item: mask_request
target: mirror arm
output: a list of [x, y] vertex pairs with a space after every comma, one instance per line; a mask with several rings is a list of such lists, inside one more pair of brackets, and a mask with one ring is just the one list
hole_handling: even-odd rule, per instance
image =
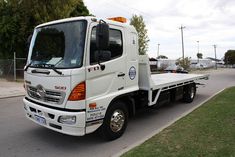
[[105, 65], [104, 64], [100, 64], [101, 71], [105, 70]]
[[100, 63], [100, 50], [98, 50], [98, 64], [100, 67], [102, 72], [105, 68], [105, 65]]
[[102, 22], [106, 24], [106, 22], [102, 19], [100, 19], [99, 22], [100, 25]]

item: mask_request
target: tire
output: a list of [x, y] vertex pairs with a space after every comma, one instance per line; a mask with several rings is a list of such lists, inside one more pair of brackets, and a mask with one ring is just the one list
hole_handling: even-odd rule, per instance
[[195, 84], [191, 84], [189, 85], [188, 85], [184, 87], [183, 102], [190, 103], [193, 101], [196, 94], [196, 88]]
[[[124, 133], [127, 126], [128, 120], [128, 111], [126, 105], [121, 101], [117, 101], [113, 103], [112, 103], [108, 109], [105, 116], [103, 123], [99, 130], [100, 133], [103, 138], [108, 141], [116, 139], [122, 136], [123, 132]], [[117, 120], [116, 122], [114, 121]]]

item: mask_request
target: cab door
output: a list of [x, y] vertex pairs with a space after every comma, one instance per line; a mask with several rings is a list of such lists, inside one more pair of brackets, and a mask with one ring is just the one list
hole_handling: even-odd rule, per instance
[[[126, 53], [124, 53], [124, 32], [122, 27], [115, 26], [109, 25], [109, 47], [107, 51], [110, 51], [111, 55], [111, 59], [100, 63], [105, 66], [104, 70], [101, 70], [100, 66], [97, 61], [96, 56], [97, 51], [96, 44], [96, 27], [97, 23], [95, 23], [90, 26], [91, 28], [89, 33], [88, 46], [88, 51], [87, 60], [88, 64], [86, 67], [86, 90], [87, 105], [95, 101], [100, 108], [107, 108], [104, 106], [100, 107], [101, 103], [97, 99], [107, 96], [115, 94], [119, 91], [125, 89], [125, 80], [127, 76], [126, 71]], [[89, 114], [87, 114], [87, 119], [88, 121], [97, 119], [101, 118], [105, 115], [100, 112], [101, 115], [97, 117], [92, 116]]]

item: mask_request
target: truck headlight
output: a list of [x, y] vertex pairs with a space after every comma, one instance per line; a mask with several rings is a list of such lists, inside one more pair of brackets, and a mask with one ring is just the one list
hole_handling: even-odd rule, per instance
[[59, 123], [66, 124], [70, 124], [71, 125], [76, 123], [76, 116], [69, 116], [65, 115], [67, 116], [60, 116], [58, 120]]

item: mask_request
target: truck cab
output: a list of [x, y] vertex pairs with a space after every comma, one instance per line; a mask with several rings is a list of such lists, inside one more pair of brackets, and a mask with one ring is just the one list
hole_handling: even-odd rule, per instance
[[[97, 49], [97, 27], [100, 21], [93, 17], [78, 17], [55, 21], [43, 24], [36, 27], [33, 34], [29, 50], [28, 59], [24, 74], [26, 93], [24, 100], [26, 115], [29, 119], [39, 124], [56, 131], [70, 135], [81, 136], [93, 132], [102, 125], [105, 115], [110, 103], [116, 98], [126, 94], [138, 91], [138, 38], [136, 30], [133, 27], [121, 22], [116, 22], [112, 20], [104, 20], [108, 27], [108, 46], [104, 49]], [[101, 56], [106, 54], [106, 58]]]

